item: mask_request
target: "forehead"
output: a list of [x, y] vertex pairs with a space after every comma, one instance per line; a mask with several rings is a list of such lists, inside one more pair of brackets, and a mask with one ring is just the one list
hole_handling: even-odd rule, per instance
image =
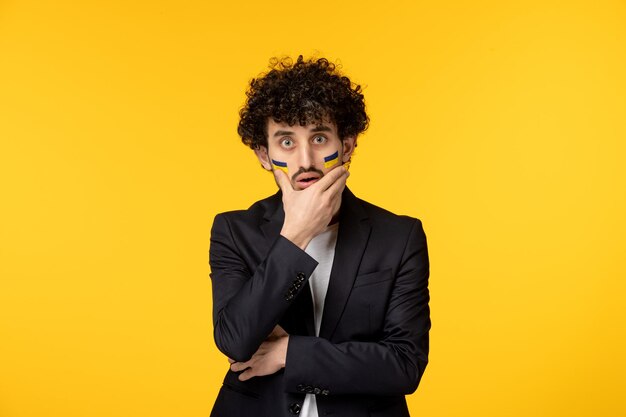
[[318, 122], [314, 122], [303, 126], [299, 124], [290, 125], [285, 122], [275, 122], [272, 118], [268, 118], [267, 126], [269, 138], [288, 134], [303, 135], [318, 132], [325, 132], [333, 134], [337, 134], [337, 131], [335, 123], [327, 119]]

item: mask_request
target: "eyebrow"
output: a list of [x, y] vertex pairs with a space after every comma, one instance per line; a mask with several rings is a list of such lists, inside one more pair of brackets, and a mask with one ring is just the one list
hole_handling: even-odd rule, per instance
[[312, 129], [311, 128], [311, 132], [315, 133], [318, 132], [332, 132], [332, 130], [330, 127], [323, 125], [319, 125]]
[[[324, 132], [332, 132], [332, 130], [330, 127], [323, 125], [318, 125], [316, 126], [310, 130], [311, 133]], [[293, 135], [294, 133], [293, 131], [279, 130], [273, 134], [273, 137], [275, 137], [287, 135]]]

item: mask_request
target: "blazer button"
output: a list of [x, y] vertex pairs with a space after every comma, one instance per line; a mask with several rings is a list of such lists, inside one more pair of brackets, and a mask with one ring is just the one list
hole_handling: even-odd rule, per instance
[[329, 390], [328, 389], [324, 389], [321, 391], [321, 395], [325, 395], [325, 396], [329, 394]]
[[315, 387], [313, 391], [313, 394], [317, 394], [316, 395], [321, 393], [321, 389], [317, 387]]
[[303, 384], [299, 384], [297, 387], [297, 390], [300, 392], [304, 392], [305, 390], [305, 386]]
[[292, 403], [289, 407], [288, 409], [291, 414], [295, 414], [296, 415], [300, 413], [301, 409], [301, 408], [300, 404], [296, 403]]
[[306, 277], [306, 275], [302, 272], [298, 272], [297, 275], [297, 279], [303, 281]]
[[309, 385], [307, 385], [305, 389], [306, 392], [308, 393], [312, 393], [313, 391], [313, 387]]
[[289, 293], [285, 295], [285, 299], [288, 301], [292, 300], [294, 297], [293, 293]]

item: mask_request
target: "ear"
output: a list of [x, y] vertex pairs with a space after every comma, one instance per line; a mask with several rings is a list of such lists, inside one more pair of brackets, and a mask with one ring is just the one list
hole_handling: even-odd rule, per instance
[[266, 147], [261, 145], [258, 149], [254, 149], [254, 152], [257, 157], [263, 168], [269, 171], [273, 170], [272, 169], [271, 164]]
[[342, 161], [344, 163], [349, 161], [355, 149], [356, 145], [356, 136], [346, 136], [342, 141], [343, 150], [343, 154]]

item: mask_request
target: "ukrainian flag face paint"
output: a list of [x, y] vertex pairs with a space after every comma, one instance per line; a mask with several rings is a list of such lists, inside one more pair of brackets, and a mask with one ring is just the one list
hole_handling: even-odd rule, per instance
[[277, 169], [281, 170], [287, 174], [288, 174], [288, 172], [287, 163], [285, 162], [278, 161], [271, 159], [272, 165], [275, 169]]
[[338, 163], [339, 159], [338, 158], [338, 151], [336, 151], [336, 152], [328, 156], [324, 157], [324, 166], [325, 168], [329, 168], [333, 166]]
[[[338, 150], [332, 154], [328, 156], [324, 157], [324, 168], [330, 168], [337, 164], [339, 161], [338, 155], [339, 157]], [[274, 169], [279, 169], [283, 171], [288, 174], [288, 168], [286, 162], [278, 161], [271, 158], [272, 165]]]

